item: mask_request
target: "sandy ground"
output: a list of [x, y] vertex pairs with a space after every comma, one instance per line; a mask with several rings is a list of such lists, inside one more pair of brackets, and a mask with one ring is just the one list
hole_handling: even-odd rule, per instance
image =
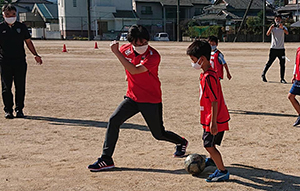
[[[87, 170], [87, 165], [93, 163], [101, 153], [108, 118], [122, 100], [127, 87], [124, 70], [110, 50], [108, 42], [98, 42], [99, 49], [94, 49], [94, 42], [72, 41], [33, 41], [44, 62], [42, 66], [35, 64], [33, 57], [28, 53], [27, 91], [24, 111], [27, 118], [8, 120], [4, 118], [4, 111], [0, 121], [0, 190], [80, 190], [84, 191], [103, 190], [146, 191], [189, 190], [300, 190], [300, 127], [292, 127], [297, 115], [287, 97], [291, 84], [280, 84], [278, 59], [274, 63], [267, 75], [268, 83], [262, 83], [260, 76], [268, 57], [270, 43], [220, 43], [219, 48], [224, 54], [233, 77], [231, 81], [225, 78], [222, 82], [223, 93], [231, 115], [230, 131], [226, 133], [220, 150], [227, 168], [231, 174], [230, 181], [219, 183], [206, 183], [204, 179], [213, 169], [207, 169], [198, 177], [193, 177], [184, 170], [184, 158], [172, 158], [175, 149], [173, 144], [155, 140], [151, 135], [140, 113], [127, 121], [121, 128], [119, 140], [113, 157], [116, 165], [115, 170], [93, 173]], [[198, 82], [199, 72], [191, 68], [189, 58], [184, 54], [190, 42], [150, 42], [161, 54], [162, 58], [159, 75], [162, 83], [165, 127], [189, 139], [188, 153], [207, 154], [202, 145], [202, 128], [199, 124]], [[286, 63], [286, 80], [291, 82], [296, 50], [300, 43], [286, 43], [286, 54], [290, 61]], [[63, 43], [67, 46], [68, 53], [62, 53]]]

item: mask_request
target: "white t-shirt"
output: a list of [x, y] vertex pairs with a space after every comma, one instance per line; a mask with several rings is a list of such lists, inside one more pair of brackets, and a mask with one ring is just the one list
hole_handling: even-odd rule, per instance
[[[274, 27], [271, 32], [272, 36], [271, 34], [271, 44], [270, 48], [275, 49], [284, 49], [284, 34], [285, 34], [283, 29], [276, 27]], [[282, 27], [286, 30], [288, 29], [284, 26]]]

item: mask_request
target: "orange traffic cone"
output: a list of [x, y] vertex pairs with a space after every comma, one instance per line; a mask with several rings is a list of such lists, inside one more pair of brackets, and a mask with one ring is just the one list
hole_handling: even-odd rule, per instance
[[95, 44], [94, 49], [98, 49], [98, 46], [96, 41]]
[[64, 43], [62, 52], [67, 52], [66, 45]]

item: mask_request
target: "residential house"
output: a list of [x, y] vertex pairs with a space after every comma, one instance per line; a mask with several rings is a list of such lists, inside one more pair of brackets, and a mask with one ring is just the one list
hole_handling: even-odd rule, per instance
[[51, 4], [37, 3], [39, 4], [34, 4], [34, 5], [31, 12], [19, 13], [19, 21], [25, 23], [28, 27], [33, 28], [46, 28], [46, 25], [53, 24], [57, 24], [58, 27], [58, 11], [57, 4]]
[[58, 39], [60, 38], [60, 34], [58, 35], [59, 31], [58, 24], [58, 9], [57, 4], [54, 3], [46, 0], [13, 0], [12, 3], [17, 9], [18, 13], [18, 20], [21, 22], [25, 23], [29, 30], [32, 35], [33, 38], [39, 38]]
[[45, 0], [12, 0], [11, 3], [12, 4], [16, 7], [19, 14], [22, 13], [31, 12], [33, 8], [36, 3], [39, 4], [53, 4], [52, 2]]
[[284, 14], [288, 14], [290, 17], [291, 18], [295, 21], [299, 21], [300, 19], [300, 1], [298, 0], [288, 0], [287, 4], [284, 6], [280, 7], [277, 9], [278, 13]]
[[[246, 11], [250, 1], [248, 0], [216, 0], [213, 5], [204, 8], [205, 13], [201, 15], [193, 17], [193, 19], [197, 20], [201, 25], [217, 25], [226, 26], [235, 25], [240, 22], [241, 22], [244, 15]], [[263, 7], [263, 1], [261, 0], [253, 0], [252, 4], [247, 14], [247, 16], [257, 16], [260, 11], [262, 11]], [[266, 14], [269, 15], [275, 14], [271, 11], [273, 10], [267, 7], [267, 11]]]
[[[139, 18], [138, 23], [147, 27], [151, 34], [151, 36], [158, 32], [167, 32], [170, 36], [170, 40], [175, 40], [177, 32], [176, 33], [177, 25], [177, 6], [178, 0], [133, 0], [133, 8], [136, 12]], [[211, 0], [180, 0], [180, 22], [185, 20], [190, 19], [194, 16], [202, 13], [205, 6], [211, 5]]]
[[[90, 16], [92, 36], [98, 39], [115, 39], [118, 34], [122, 31], [124, 27], [132, 25], [137, 23], [138, 17], [133, 9], [132, 0], [90, 0], [90, 6], [89, 10], [90, 12]], [[75, 36], [80, 36], [84, 37], [88, 36], [88, 14], [87, 1], [79, 0], [58, 0], [58, 5], [59, 25], [62, 36], [65, 39], [69, 39]]]

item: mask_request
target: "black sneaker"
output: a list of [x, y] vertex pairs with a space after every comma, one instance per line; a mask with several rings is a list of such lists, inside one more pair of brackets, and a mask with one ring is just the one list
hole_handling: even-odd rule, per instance
[[17, 110], [16, 113], [16, 118], [24, 118], [25, 116], [22, 110]]
[[13, 119], [14, 117], [12, 112], [5, 112], [5, 118], [8, 119]]
[[185, 139], [184, 138], [185, 142], [186, 143], [182, 144], [176, 145], [176, 152], [174, 153], [174, 157], [183, 157], [185, 155], [187, 146], [188, 146], [188, 141]]
[[300, 124], [300, 114], [297, 119], [293, 125], [294, 126], [296, 126]]
[[97, 172], [102, 170], [114, 168], [115, 167], [114, 164], [113, 160], [103, 160], [102, 158], [98, 158], [98, 159], [95, 163], [88, 166], [88, 169], [92, 172]]
[[284, 80], [286, 79], [281, 79], [280, 82], [281, 83], [287, 84], [285, 83], [288, 83]]
[[260, 76], [262, 77], [262, 81], [265, 82], [267, 82], [267, 80], [265, 76], [265, 75]]

